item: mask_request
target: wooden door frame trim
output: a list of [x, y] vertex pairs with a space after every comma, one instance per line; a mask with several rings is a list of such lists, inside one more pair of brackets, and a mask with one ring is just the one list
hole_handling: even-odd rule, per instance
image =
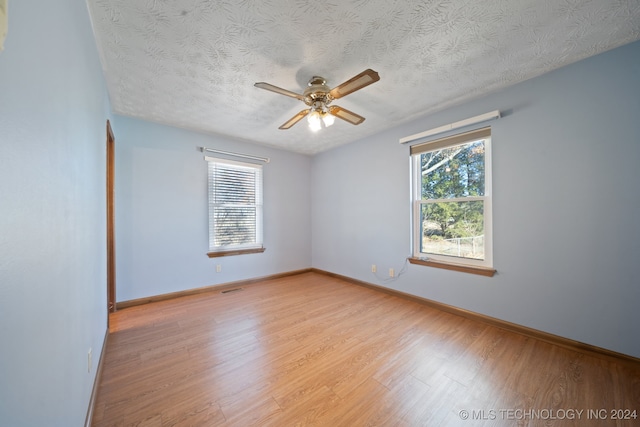
[[115, 188], [115, 139], [109, 119], [106, 126], [107, 140], [106, 177], [107, 194], [106, 196], [107, 222], [107, 295], [108, 313], [114, 312], [116, 308], [115, 253], [115, 202], [114, 198]]

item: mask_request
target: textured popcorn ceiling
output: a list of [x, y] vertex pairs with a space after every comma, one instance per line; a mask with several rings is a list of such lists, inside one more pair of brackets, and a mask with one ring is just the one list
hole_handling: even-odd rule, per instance
[[[640, 0], [350, 0], [307, 1], [303, 0], [88, 0], [114, 113], [179, 127], [261, 143], [310, 155], [373, 134], [426, 114], [431, 113], [607, 50], [640, 39]], [[253, 87], [254, 82], [263, 81], [301, 93], [312, 75], [324, 76], [332, 88], [369, 67], [379, 72], [381, 81], [333, 102], [367, 118], [359, 127], [337, 120], [333, 126], [312, 134], [304, 119], [288, 131], [278, 130], [279, 126], [305, 107], [301, 101]]]

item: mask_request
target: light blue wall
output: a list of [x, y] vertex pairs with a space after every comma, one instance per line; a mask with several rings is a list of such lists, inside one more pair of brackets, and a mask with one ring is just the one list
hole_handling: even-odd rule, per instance
[[[107, 325], [106, 305], [105, 128], [109, 104], [85, 2], [74, 0], [44, 1], [20, 0], [9, 2], [9, 31], [4, 50], [0, 56], [0, 424], [4, 426], [81, 426], [84, 422]], [[87, 351], [93, 349], [93, 369], [88, 373]]]
[[[635, 43], [572, 65], [471, 102], [314, 157], [311, 191], [313, 212], [312, 257], [314, 267], [363, 280], [597, 346], [640, 357], [640, 279], [637, 266], [640, 255], [640, 198], [638, 170], [640, 159], [640, 43]], [[410, 252], [409, 177], [408, 147], [398, 143], [398, 138], [497, 109], [506, 115], [493, 123], [494, 261], [498, 274], [490, 278], [409, 264], [405, 274], [390, 283], [382, 280], [389, 267], [400, 270]], [[371, 263], [378, 266], [380, 279], [371, 273]]]
[[[311, 158], [302, 155], [160, 125], [131, 118], [116, 116], [116, 226], [117, 302], [308, 268], [311, 264], [310, 238], [311, 220], [309, 195]], [[264, 192], [264, 253], [208, 259], [207, 164], [199, 146], [272, 158], [271, 162], [263, 166]], [[216, 265], [221, 265], [221, 273], [216, 273]]]

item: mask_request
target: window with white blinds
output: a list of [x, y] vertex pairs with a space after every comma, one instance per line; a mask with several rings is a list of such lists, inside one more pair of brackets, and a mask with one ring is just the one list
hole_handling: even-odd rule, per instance
[[209, 252], [218, 252], [262, 248], [263, 244], [262, 233], [262, 166], [253, 164], [237, 162], [218, 158], [207, 157], [208, 165], [209, 240]]

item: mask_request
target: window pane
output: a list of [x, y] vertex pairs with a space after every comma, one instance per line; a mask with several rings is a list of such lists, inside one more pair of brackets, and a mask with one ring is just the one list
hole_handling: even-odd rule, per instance
[[215, 246], [223, 246], [243, 244], [256, 242], [256, 207], [213, 207], [215, 225]]
[[435, 199], [442, 199], [473, 196], [483, 196], [485, 191], [485, 161], [484, 157], [485, 149], [485, 140], [481, 140], [473, 142], [424, 153], [420, 155], [421, 191], [422, 200]]
[[421, 226], [420, 253], [443, 255], [484, 260], [484, 201], [479, 201], [427, 203], [422, 204], [420, 222]]

